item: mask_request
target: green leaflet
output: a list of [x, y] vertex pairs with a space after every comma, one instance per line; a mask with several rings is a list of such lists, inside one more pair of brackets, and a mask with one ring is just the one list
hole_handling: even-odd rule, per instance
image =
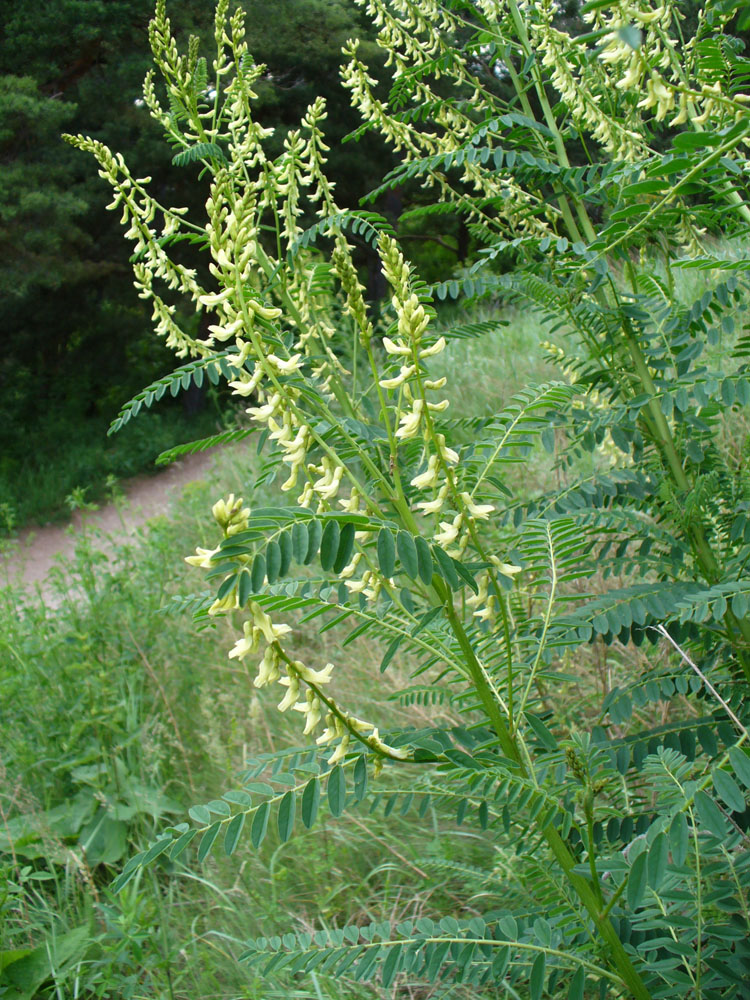
[[319, 779], [315, 776], [307, 784], [303, 792], [301, 806], [301, 814], [303, 823], [308, 830], [314, 825], [318, 812], [321, 794], [321, 788]]
[[458, 590], [460, 586], [455, 564], [453, 559], [438, 546], [433, 546], [432, 551], [434, 558], [437, 563], [438, 571], [448, 584], [453, 591]]
[[688, 847], [688, 836], [689, 836], [687, 819], [684, 813], [680, 812], [675, 815], [670, 825], [669, 832], [669, 846], [675, 866], [680, 866], [684, 864], [687, 857]]
[[583, 967], [579, 967], [576, 971], [572, 978], [567, 995], [567, 1000], [584, 1000], [585, 989], [586, 985], [586, 977]]
[[528, 712], [526, 714], [526, 720], [535, 735], [546, 749], [553, 751], [557, 749], [558, 745], [553, 735], [543, 722], [536, 716]]
[[148, 850], [140, 861], [140, 865], [145, 867], [162, 854], [174, 843], [172, 836], [161, 838]]
[[421, 536], [416, 536], [414, 540], [417, 556], [417, 563], [418, 575], [422, 582], [427, 585], [431, 584], [433, 574], [434, 570], [432, 556], [429, 545], [425, 539]]
[[173, 861], [177, 859], [189, 845], [198, 833], [197, 829], [193, 828], [182, 833], [174, 843], [169, 853], [170, 860]]
[[189, 808], [189, 816], [197, 823], [202, 826], [208, 825], [210, 822], [210, 812], [204, 805], [197, 805]]
[[258, 553], [253, 560], [251, 571], [251, 584], [253, 593], [257, 594], [262, 592], [266, 575], [266, 561], [263, 553]]
[[278, 577], [283, 577], [287, 575], [289, 571], [294, 553], [292, 538], [290, 531], [284, 531], [279, 535], [278, 542], [280, 557], [278, 572]]
[[750, 757], [741, 749], [737, 747], [732, 747], [729, 751], [729, 760], [735, 774], [746, 788], [750, 789]]
[[240, 838], [245, 823], [246, 815], [244, 812], [239, 812], [232, 818], [227, 826], [224, 839], [224, 850], [226, 855], [230, 856], [234, 853]]
[[238, 579], [238, 603], [241, 608], [245, 607], [250, 597], [254, 590], [251, 575], [245, 568], [240, 573]]
[[744, 812], [746, 805], [746, 797], [732, 777], [724, 770], [717, 768], [712, 772], [712, 779], [715, 790], [719, 797], [726, 805], [730, 810], [739, 813]]
[[546, 979], [546, 956], [544, 952], [540, 952], [534, 960], [531, 970], [529, 981], [529, 992], [530, 1000], [540, 1000], [543, 992]]
[[306, 561], [309, 543], [308, 532], [308, 528], [306, 524], [300, 521], [293, 523], [291, 535], [293, 557], [297, 563], [301, 564]]
[[281, 574], [282, 558], [281, 547], [277, 541], [273, 540], [267, 545], [265, 552], [266, 564], [266, 574], [269, 584], [274, 584]]
[[341, 529], [337, 553], [333, 564], [332, 569], [335, 574], [339, 574], [349, 562], [351, 558], [353, 550], [355, 537], [355, 525], [351, 522], [346, 522]]
[[647, 873], [647, 878], [649, 886], [656, 891], [660, 887], [666, 872], [669, 855], [669, 840], [666, 834], [662, 832], [657, 835], [648, 850]]
[[283, 844], [290, 839], [293, 831], [296, 808], [296, 800], [294, 790], [289, 790], [284, 794], [279, 805], [277, 821], [278, 830], [280, 838]]
[[199, 863], [204, 860], [210, 851], [216, 839], [221, 828], [221, 821], [216, 821], [206, 830], [201, 839], [197, 854], [197, 859]]
[[327, 787], [327, 792], [329, 807], [333, 816], [337, 817], [341, 815], [344, 809], [346, 796], [346, 779], [344, 771], [340, 765], [336, 765], [331, 771], [328, 778]]
[[332, 519], [327, 521], [323, 530], [320, 547], [320, 556], [321, 568], [327, 572], [332, 570], [337, 558], [341, 531], [338, 522]]
[[389, 948], [388, 952], [381, 971], [381, 984], [384, 989], [390, 987], [400, 967], [403, 950], [403, 946], [399, 943]]
[[251, 827], [251, 840], [253, 847], [257, 849], [263, 841], [266, 834], [270, 810], [270, 804], [266, 801], [261, 804], [255, 814]]
[[403, 531], [399, 531], [396, 537], [396, 544], [399, 560], [408, 576], [413, 580], [417, 578], [419, 573], [418, 565], [418, 556], [414, 538], [409, 532]]
[[393, 577], [395, 572], [396, 554], [396, 546], [394, 537], [390, 529], [383, 527], [378, 534], [377, 541], [377, 554], [380, 570], [384, 577], [389, 578]]
[[311, 520], [307, 526], [307, 537], [308, 543], [306, 552], [303, 561], [306, 564], [311, 563], [317, 554], [321, 543], [323, 531], [322, 525], [319, 520]]
[[716, 837], [723, 840], [727, 834], [727, 825], [723, 815], [717, 804], [704, 791], [700, 791], [695, 794], [695, 806], [701, 826]]
[[367, 765], [367, 759], [364, 754], [357, 758], [354, 769], [354, 797], [356, 802], [362, 801], [365, 797], [367, 793], [368, 782]]
[[631, 866], [627, 879], [627, 884], [626, 895], [629, 908], [634, 911], [638, 909], [643, 899], [647, 887], [648, 875], [647, 863], [648, 861], [648, 853], [644, 851], [636, 857]]

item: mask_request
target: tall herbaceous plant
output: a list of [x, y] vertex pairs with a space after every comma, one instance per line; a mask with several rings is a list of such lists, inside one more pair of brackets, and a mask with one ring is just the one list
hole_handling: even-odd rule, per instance
[[[341, 77], [365, 123], [391, 143], [401, 160], [374, 197], [394, 187], [417, 193], [411, 221], [449, 213], [470, 234], [474, 264], [437, 287], [421, 282], [388, 222], [371, 211], [340, 208], [325, 170], [324, 103], [316, 100], [270, 156], [269, 131], [253, 119], [254, 88], [265, 72], [248, 49], [244, 12], [220, 0], [215, 21], [216, 58], [207, 63], [195, 37], [181, 54], [160, 1], [149, 31], [157, 72], [145, 80], [144, 99], [182, 164], [199, 163], [209, 186], [205, 220], [159, 202], [121, 156], [91, 138], [68, 138], [95, 156], [134, 248], [135, 287], [152, 306], [155, 328], [185, 363], [127, 404], [116, 424], [189, 382], [223, 377], [246, 406], [288, 505], [256, 509], [235, 495], [216, 500], [216, 545], [190, 556], [215, 592], [197, 614], [230, 617], [238, 632], [229, 656], [249, 666], [256, 687], [275, 691], [301, 746], [258, 759], [239, 780], [128, 863], [117, 884], [166, 859], [197, 866], [208, 854], [260, 846], [271, 822], [283, 841], [315, 823], [321, 802], [336, 816], [371, 797], [382, 771], [401, 772], [416, 817], [437, 801], [473, 823], [502, 858], [483, 917], [405, 920], [248, 941], [240, 959], [271, 977], [319, 972], [390, 988], [431, 982], [429, 995], [589, 997], [750, 996], [747, 682], [750, 677], [750, 478], [747, 471], [750, 334], [746, 333], [750, 67], [739, 38], [749, 19], [737, 0], [699, 4], [597, 1], [569, 9], [549, 0], [356, 0], [375, 24], [393, 77], [388, 95], [349, 42]], [[442, 355], [451, 340], [490, 333], [496, 323], [441, 324], [435, 300], [486, 296], [532, 308], [546, 325], [559, 380], [523, 388], [476, 419], [451, 420]], [[451, 700], [465, 725], [389, 730], [336, 695], [349, 647], [334, 664], [299, 655], [296, 633], [336, 622], [380, 651], [382, 672], [395, 663], [415, 676], [404, 697]], [[353, 260], [353, 241], [375, 247], [388, 287], [388, 305], [375, 322]], [[538, 441], [557, 456], [556, 489], [531, 497], [518, 470]], [[607, 645], [628, 668], [598, 686], [582, 679], [593, 652]], [[209, 317], [205, 338], [187, 333], [180, 320], [196, 311]], [[185, 265], [184, 240], [202, 253], [200, 270]]]

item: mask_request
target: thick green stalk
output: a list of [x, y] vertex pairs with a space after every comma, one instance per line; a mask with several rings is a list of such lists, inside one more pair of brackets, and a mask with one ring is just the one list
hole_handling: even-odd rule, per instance
[[[566, 877], [593, 921], [600, 936], [607, 943], [613, 963], [635, 1000], [651, 1000], [651, 995], [631, 961], [612, 923], [603, 911], [595, 890], [587, 879], [575, 872], [576, 862], [567, 845], [555, 827], [550, 823], [541, 829], [544, 838]], [[497, 735], [500, 746], [505, 756], [516, 763], [523, 775], [527, 772], [519, 750], [488, 684], [481, 666], [453, 606], [450, 593], [445, 593], [445, 605], [446, 613], [465, 659], [472, 680], [485, 710]]]

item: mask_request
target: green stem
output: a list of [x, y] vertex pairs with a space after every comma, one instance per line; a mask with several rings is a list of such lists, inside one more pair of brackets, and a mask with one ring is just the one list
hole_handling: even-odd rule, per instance
[[[604, 914], [594, 889], [587, 879], [575, 872], [576, 861], [556, 828], [549, 822], [541, 831], [556, 860], [593, 921], [600, 936], [609, 948], [612, 961], [635, 1000], [651, 1000], [651, 995], [631, 961], [609, 918]], [[446, 613], [465, 659], [472, 680], [485, 710], [492, 724], [504, 755], [515, 762], [525, 777], [526, 770], [520, 753], [488, 685], [482, 668], [452, 604], [450, 594], [446, 594], [445, 605]]]
[[604, 901], [596, 865], [594, 849], [594, 826], [593, 799], [593, 794], [590, 790], [586, 795], [586, 800], [584, 805], [584, 809], [586, 818], [588, 842], [587, 847], [588, 860], [591, 877], [591, 882], [598, 898], [600, 907], [602, 907]]
[[[547, 96], [541, 70], [538, 62], [535, 58], [531, 70], [537, 95], [547, 127], [551, 133], [559, 166], [565, 169], [571, 168], [565, 145]], [[522, 16], [515, 0], [510, 0], [509, 7], [515, 31], [524, 52], [527, 57], [533, 54], [531, 43]], [[594, 241], [596, 233], [580, 198], [574, 197], [573, 201], [586, 238], [590, 242]], [[562, 194], [560, 203], [566, 223], [574, 241], [581, 240], [581, 234], [572, 216], [567, 196]]]

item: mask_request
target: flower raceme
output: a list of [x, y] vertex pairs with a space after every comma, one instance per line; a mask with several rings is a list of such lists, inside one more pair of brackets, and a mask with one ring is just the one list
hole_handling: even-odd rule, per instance
[[[281, 152], [272, 159], [264, 147], [271, 133], [252, 119], [253, 90], [264, 69], [249, 62], [242, 9], [226, 21], [227, 3], [220, 4], [216, 21], [215, 100], [206, 101], [195, 43], [181, 56], [172, 35], [164, 2], [160, 0], [149, 37], [175, 113], [161, 108], [151, 74], [143, 86], [146, 106], [188, 163], [199, 158], [211, 176], [202, 226], [186, 218], [185, 209], [163, 206], [150, 191], [148, 178], [134, 178], [122, 157], [97, 141], [78, 136], [70, 141], [94, 155], [115, 193], [110, 207], [119, 209], [135, 250], [134, 275], [139, 294], [151, 301], [156, 329], [177, 353], [209, 359], [219, 351], [232, 373], [228, 384], [288, 472], [280, 488], [294, 495], [297, 505], [321, 514], [339, 508], [382, 518], [389, 507], [435, 521], [426, 529], [433, 542], [459, 555], [466, 549], [475, 521], [489, 517], [493, 505], [479, 502], [462, 481], [458, 453], [447, 444], [440, 422], [449, 402], [442, 393], [447, 379], [430, 376], [429, 365], [446, 350], [446, 338], [429, 332], [434, 311], [396, 241], [383, 231], [376, 246], [390, 290], [392, 323], [386, 331], [377, 330], [370, 318], [347, 238], [333, 227], [334, 249], [329, 262], [301, 240], [303, 210], [324, 218], [339, 214], [325, 170], [324, 102], [313, 101], [299, 125], [280, 142]], [[398, 754], [381, 742], [375, 727], [346, 713], [327, 694], [332, 666], [312, 669], [285, 651], [291, 626], [273, 623], [258, 601], [240, 600], [236, 582], [210, 605], [212, 616], [240, 611], [250, 615], [229, 655], [234, 659], [257, 658], [256, 688], [278, 683], [285, 689], [279, 708], [303, 713], [306, 735], [325, 719], [327, 739], [340, 739], [339, 753], [350, 738], [362, 739], [380, 753]], [[367, 354], [391, 454], [387, 472], [378, 468], [351, 427], [368, 419], [351, 392], [343, 342], [351, 335]], [[353, 552], [338, 574], [351, 595], [372, 603], [383, 593], [398, 601], [396, 582], [381, 572], [366, 538], [356, 534]], [[212, 512], [225, 540], [247, 530], [251, 510], [232, 494], [215, 502]], [[172, 257], [171, 246], [187, 237], [197, 243], [205, 253], [208, 283]], [[223, 559], [222, 546], [198, 549], [186, 562], [209, 571]], [[180, 317], [188, 310], [210, 314], [202, 340], [190, 335]], [[456, 110], [445, 123], [451, 141], [459, 142], [467, 120]], [[427, 29], [441, 9], [429, 3], [415, 27]], [[401, 467], [408, 468], [409, 495], [394, 481]], [[444, 51], [437, 31], [422, 56]], [[277, 220], [277, 242], [264, 238], [269, 218]], [[236, 556], [237, 567], [244, 572], [254, 556]], [[159, 283], [187, 301], [164, 298]], [[386, 18], [383, 30], [402, 31]], [[342, 410], [355, 420], [349, 425], [341, 421]], [[462, 78], [472, 83], [468, 64]]]

